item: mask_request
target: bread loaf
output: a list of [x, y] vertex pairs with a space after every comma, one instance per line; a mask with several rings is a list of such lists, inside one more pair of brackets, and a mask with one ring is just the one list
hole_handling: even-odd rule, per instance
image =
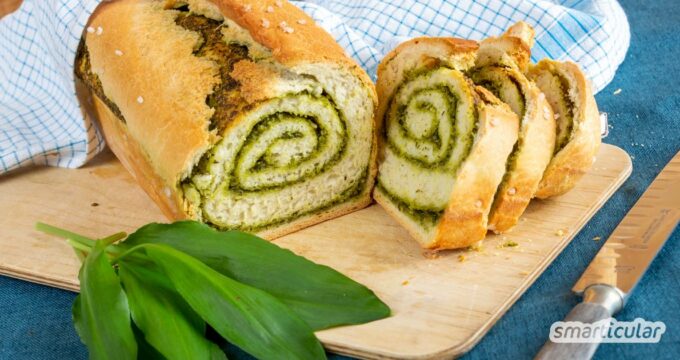
[[93, 93], [97, 115], [109, 146], [170, 219], [195, 219], [221, 229], [240, 229], [273, 238], [365, 206], [370, 203], [370, 192], [375, 174], [376, 138], [374, 119], [376, 97], [373, 85], [363, 70], [346, 56], [342, 48], [306, 14], [286, 1], [189, 0], [185, 1], [121, 0], [102, 4], [91, 17], [76, 63], [76, 75]]

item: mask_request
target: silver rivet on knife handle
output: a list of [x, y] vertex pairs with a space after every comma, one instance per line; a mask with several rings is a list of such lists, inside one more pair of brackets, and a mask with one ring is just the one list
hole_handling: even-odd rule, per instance
[[[566, 321], [580, 321], [586, 323], [592, 323], [610, 318], [621, 309], [639, 281], [680, 220], [680, 151], [661, 172], [617, 227], [590, 264], [572, 290], [584, 296], [584, 301], [576, 306], [566, 317]], [[591, 359], [600, 342], [586, 343], [555, 343], [548, 341], [537, 355], [536, 359]]]

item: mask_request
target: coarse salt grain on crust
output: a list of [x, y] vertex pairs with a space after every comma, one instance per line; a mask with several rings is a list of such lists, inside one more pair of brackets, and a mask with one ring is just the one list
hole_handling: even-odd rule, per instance
[[120, 56], [124, 55], [122, 54], [124, 53], [120, 50], [117, 49], [114, 51], [115, 55]]
[[137, 99], [136, 99], [139, 104], [141, 104], [145, 101], [144, 100], [142, 96], [138, 96]]
[[307, 22], [306, 20], [302, 19], [298, 20], [297, 19], [297, 23], [301, 25], [305, 25]]
[[283, 5], [282, 1], [280, 0], [276, 0], [275, 3], [276, 6], [278, 7], [282, 7]]
[[261, 24], [261, 26], [265, 28], [269, 28], [270, 24], [269, 20], [263, 18]]
[[272, 6], [268, 6], [266, 9], [266, 12], [271, 13], [273, 13], [274, 9]]
[[100, 26], [98, 26], [96, 32], [97, 35], [101, 35], [103, 32], [103, 28]]
[[243, 6], [243, 11], [247, 13], [248, 12], [252, 11], [252, 6], [249, 4], [247, 4]]
[[96, 30], [92, 27], [87, 27], [87, 32], [90, 33], [94, 33], [95, 31]]

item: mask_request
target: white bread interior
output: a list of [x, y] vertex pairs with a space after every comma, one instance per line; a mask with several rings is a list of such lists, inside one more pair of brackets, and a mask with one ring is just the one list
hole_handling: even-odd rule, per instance
[[559, 140], [559, 129], [571, 129], [563, 137], [562, 146], [556, 147], [556, 151], [544, 174], [535, 196], [542, 199], [563, 194], [572, 189], [580, 178], [590, 169], [601, 144], [599, 114], [591, 86], [578, 66], [570, 62], [562, 62], [544, 59], [530, 69], [528, 76], [536, 82], [553, 108], [557, 122]]

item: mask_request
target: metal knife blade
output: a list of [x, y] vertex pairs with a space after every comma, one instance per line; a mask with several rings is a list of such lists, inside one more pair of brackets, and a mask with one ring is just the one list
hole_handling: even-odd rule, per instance
[[[595, 257], [572, 290], [583, 295], [583, 302], [577, 305], [565, 318], [566, 322], [575, 321], [592, 324], [609, 318], [622, 309], [631, 293], [680, 220], [680, 152], [678, 152], [657, 177], [620, 223]], [[556, 343], [549, 340], [537, 355], [535, 359], [591, 359], [600, 342], [579, 343], [575, 342], [562, 342]]]
[[596, 284], [606, 284], [617, 288], [627, 297], [641, 278], [680, 220], [680, 153], [678, 153], [657, 177], [617, 227], [603, 246], [572, 290], [580, 295], [588, 286]]

